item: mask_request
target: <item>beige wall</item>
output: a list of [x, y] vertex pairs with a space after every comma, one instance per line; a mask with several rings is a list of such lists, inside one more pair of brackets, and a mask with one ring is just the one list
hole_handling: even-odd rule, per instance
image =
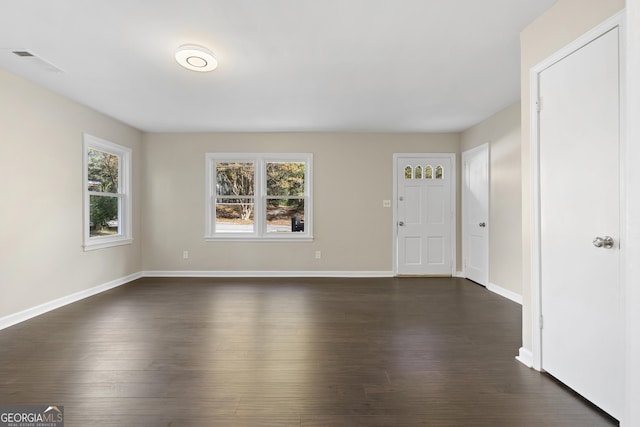
[[[249, 133], [217, 134], [148, 134], [144, 135], [143, 184], [143, 270], [148, 271], [345, 271], [390, 272], [392, 268], [392, 209], [382, 207], [383, 199], [392, 199], [393, 185], [393, 152], [459, 152], [458, 134], [304, 133]], [[204, 241], [205, 157], [206, 152], [311, 152], [314, 156], [314, 242], [208, 242]], [[191, 252], [188, 260], [182, 260], [183, 249]], [[322, 250], [322, 258], [318, 260], [313, 256], [316, 250]]]
[[623, 9], [625, 4], [624, 0], [559, 0], [556, 4], [524, 30], [521, 34], [521, 64], [522, 146], [522, 213], [523, 235], [522, 249], [523, 283], [523, 348], [531, 349], [531, 319], [530, 304], [531, 245], [530, 212], [531, 207], [530, 180], [530, 92], [529, 75], [530, 69], [554, 53], [603, 21]]
[[139, 199], [134, 199], [134, 245], [84, 252], [83, 237], [82, 133], [86, 132], [133, 148], [134, 173], [133, 190], [139, 190], [139, 175], [141, 134], [134, 129], [4, 71], [0, 71], [0, 192], [2, 198], [0, 214], [0, 318], [140, 271], [139, 210]]
[[490, 144], [490, 212], [489, 217], [490, 231], [489, 282], [519, 295], [522, 295], [521, 218], [521, 185], [520, 150], [521, 144], [520, 103], [517, 102], [462, 133], [460, 143], [462, 152], [486, 143]]

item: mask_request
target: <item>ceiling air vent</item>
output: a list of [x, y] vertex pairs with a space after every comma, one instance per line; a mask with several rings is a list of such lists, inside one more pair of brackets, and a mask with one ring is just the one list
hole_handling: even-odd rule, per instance
[[31, 53], [27, 51], [13, 51], [14, 54], [21, 57], [32, 57], [35, 56]]
[[33, 53], [25, 49], [11, 49], [11, 52], [22, 59], [28, 60], [23, 63], [27, 64], [28, 63], [37, 67], [42, 70], [58, 73], [59, 72], [64, 72], [61, 69]]

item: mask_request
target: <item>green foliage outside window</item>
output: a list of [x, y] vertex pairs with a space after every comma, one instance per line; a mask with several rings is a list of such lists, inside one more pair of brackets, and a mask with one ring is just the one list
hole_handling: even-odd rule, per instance
[[272, 162], [266, 164], [267, 180], [267, 196], [293, 196], [304, 197], [304, 184], [305, 162]]
[[119, 186], [118, 182], [119, 166], [119, 156], [89, 148], [87, 152], [88, 160], [88, 190], [94, 194], [90, 194], [89, 208], [90, 210], [90, 236], [95, 236], [117, 234], [118, 212], [118, 195]]

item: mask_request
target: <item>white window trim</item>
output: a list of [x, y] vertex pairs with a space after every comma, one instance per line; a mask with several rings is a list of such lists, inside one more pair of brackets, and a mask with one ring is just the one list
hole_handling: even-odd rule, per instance
[[[133, 242], [132, 231], [132, 216], [131, 173], [132, 163], [131, 159], [132, 153], [131, 149], [85, 133], [83, 137], [83, 181], [84, 215], [84, 250], [87, 251], [129, 244]], [[88, 188], [88, 159], [87, 152], [90, 148], [116, 155], [120, 158], [118, 176], [120, 201], [119, 212], [119, 231], [118, 235], [90, 237], [90, 192]]]
[[[313, 197], [312, 193], [313, 167], [313, 153], [206, 153], [205, 159], [206, 177], [205, 212], [205, 241], [212, 241], [283, 242], [308, 242], [313, 240]], [[214, 208], [216, 171], [214, 164], [219, 161], [255, 162], [256, 186], [254, 193], [254, 214], [255, 224], [253, 233], [215, 233], [215, 212]], [[263, 217], [264, 206], [266, 199], [265, 162], [289, 162], [299, 161], [305, 163], [305, 220], [304, 231], [278, 234], [266, 232], [265, 227], [266, 223]]]

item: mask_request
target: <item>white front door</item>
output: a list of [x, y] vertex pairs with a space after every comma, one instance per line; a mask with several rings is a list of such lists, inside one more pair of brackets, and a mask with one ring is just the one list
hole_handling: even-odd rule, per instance
[[397, 275], [452, 275], [452, 186], [454, 179], [453, 155], [427, 155], [420, 157], [396, 157], [396, 239]]
[[488, 272], [489, 266], [489, 238], [488, 234], [489, 224], [489, 145], [487, 143], [473, 149], [466, 151], [462, 154], [463, 174], [462, 202], [463, 234], [463, 265], [465, 277], [484, 286], [488, 286], [489, 276]]
[[542, 368], [616, 418], [622, 416], [624, 359], [623, 324], [620, 272], [620, 199], [619, 145], [620, 141], [619, 50], [619, 28], [615, 27], [539, 73], [540, 234], [540, 252]]

